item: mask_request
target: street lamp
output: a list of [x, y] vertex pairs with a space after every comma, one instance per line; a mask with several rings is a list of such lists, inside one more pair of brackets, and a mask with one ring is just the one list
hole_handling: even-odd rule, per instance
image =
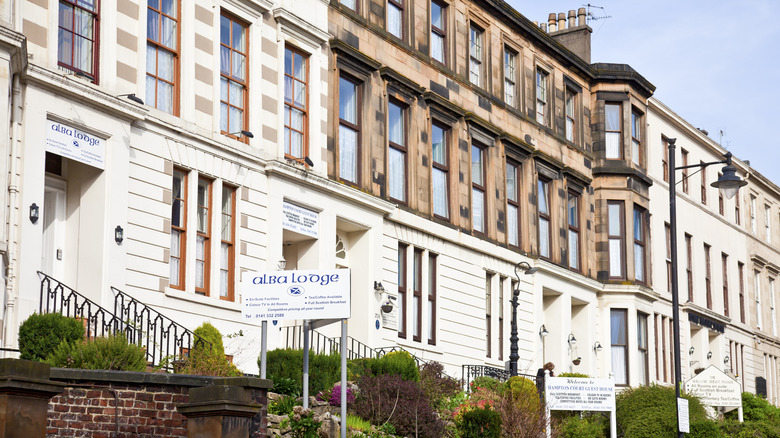
[[[510, 302], [512, 306], [511, 332], [510, 341], [510, 375], [515, 377], [518, 373], [518, 358], [519, 360], [518, 347], [517, 314], [518, 301], [520, 290], [520, 278], [518, 270], [522, 269], [525, 275], [530, 275], [537, 272], [538, 268], [534, 267], [531, 267], [529, 263], [523, 261], [516, 264], [514, 269], [517, 280], [517, 287], [513, 291], [513, 296]], [[544, 325], [540, 331], [540, 336], [542, 336], [542, 330], [546, 334], [546, 330], [544, 330]]]
[[676, 393], [676, 404], [678, 415], [677, 421], [678, 437], [684, 438], [684, 433], [679, 431], [680, 420], [679, 415], [679, 404], [682, 383], [681, 376], [680, 336], [679, 313], [679, 301], [677, 255], [676, 204], [676, 171], [691, 168], [702, 168], [715, 164], [725, 164], [720, 177], [711, 186], [720, 189], [722, 194], [728, 199], [734, 198], [739, 188], [748, 184], [736, 175], [736, 169], [732, 162], [732, 155], [729, 151], [724, 155], [725, 159], [720, 161], [675, 167], [675, 161], [676, 139], [668, 139], [669, 163], [669, 189], [670, 223], [671, 267], [673, 328], [674, 356], [675, 387]]

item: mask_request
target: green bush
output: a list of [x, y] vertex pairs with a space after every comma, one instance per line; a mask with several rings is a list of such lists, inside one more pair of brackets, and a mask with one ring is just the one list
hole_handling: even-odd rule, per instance
[[692, 422], [690, 425], [690, 432], [687, 436], [687, 438], [727, 438], [727, 436], [719, 427], [719, 422], [708, 419]]
[[66, 317], [58, 313], [49, 313], [47, 314], [33, 314], [22, 323], [19, 329], [18, 341], [21, 359], [42, 361], [56, 349], [63, 340], [72, 343], [84, 340], [84, 324], [77, 319]]
[[[216, 356], [225, 357], [224, 348], [222, 336], [218, 329], [208, 322], [205, 322], [193, 331], [196, 336], [193, 347], [193, 354], [209, 353]], [[205, 341], [204, 343], [198, 342], [198, 336]]]
[[129, 343], [122, 333], [107, 337], [103, 337], [92, 340], [71, 343], [64, 341], [57, 347], [47, 359], [46, 363], [56, 367], [83, 369], [132, 371], [146, 371], [146, 349]]
[[[286, 385], [284, 379], [291, 379], [295, 384], [297, 388], [302, 388], [302, 380], [303, 350], [286, 349], [276, 349], [267, 352], [267, 365], [266, 370], [268, 379]], [[316, 394], [333, 386], [333, 384], [340, 381], [341, 359], [339, 353], [329, 354], [316, 354], [310, 351], [309, 360], [309, 394]]]
[[420, 376], [416, 361], [407, 351], [395, 351], [385, 354], [384, 356], [367, 361], [368, 368], [374, 376], [383, 375], [399, 375], [403, 379], [409, 381], [419, 382]]
[[[609, 422], [604, 416], [598, 415], [586, 415], [582, 417], [575, 415], [567, 416], [561, 419], [556, 428], [557, 432], [555, 437], [562, 438], [605, 438], [608, 434], [609, 426]], [[564, 412], [562, 411], [552, 411], [555, 412]]]
[[499, 413], [490, 408], [474, 408], [463, 413], [456, 425], [460, 438], [497, 438], [501, 436], [501, 417]]
[[470, 391], [474, 391], [478, 388], [484, 388], [490, 391], [499, 393], [503, 391], [504, 387], [504, 383], [494, 378], [485, 376], [479, 376], [472, 380], [469, 386]]
[[780, 438], [780, 424], [770, 422], [765, 420], [761, 421], [746, 421], [741, 423], [736, 420], [728, 419], [720, 423], [720, 427], [726, 436], [734, 438]]
[[586, 374], [573, 372], [563, 372], [565, 373], [561, 373], [555, 377], [563, 377], [582, 378], [588, 378], [592, 377]]
[[289, 415], [293, 413], [293, 407], [300, 405], [296, 397], [292, 396], [282, 396], [274, 402], [269, 403], [268, 408], [268, 413], [276, 415]]
[[177, 373], [181, 374], [202, 375], [223, 377], [240, 376], [244, 374], [237, 367], [229, 362], [225, 356], [221, 332], [208, 322], [204, 322], [203, 324], [194, 330], [195, 334], [206, 342], [194, 341], [189, 356], [183, 360], [183, 363], [175, 368]]
[[287, 395], [292, 396], [299, 396], [301, 393], [301, 389], [299, 385], [293, 379], [284, 377], [278, 377], [273, 379], [273, 386], [271, 391], [277, 394]]
[[[618, 394], [616, 398], [617, 410], [617, 423], [624, 433], [624, 438], [651, 438], [674, 435], [676, 428], [676, 401], [675, 388], [653, 385], [630, 388]], [[689, 402], [689, 416], [691, 424], [707, 421], [706, 412], [698, 398], [688, 395], [683, 395]]]
[[[768, 421], [773, 423], [780, 424], [780, 408], [773, 406], [761, 396], [754, 395], [748, 392], [743, 392], [742, 396], [743, 416], [745, 421], [758, 421], [756, 422]], [[726, 414], [726, 418], [733, 419], [737, 419], [737, 410], [733, 410]]]

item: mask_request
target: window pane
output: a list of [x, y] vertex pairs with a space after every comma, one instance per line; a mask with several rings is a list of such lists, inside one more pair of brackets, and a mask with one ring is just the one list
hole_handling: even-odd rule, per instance
[[471, 159], [472, 165], [471, 169], [472, 175], [472, 182], [479, 185], [483, 185], [483, 172], [482, 153], [482, 149], [476, 146], [472, 145], [472, 155]]
[[614, 376], [614, 380], [615, 384], [621, 384], [623, 385], [628, 384], [627, 378], [626, 361], [626, 347], [621, 347], [611, 346], [612, 356], [612, 369]]
[[506, 166], [506, 183], [507, 197], [509, 200], [517, 202], [517, 167], [513, 165], [508, 163]]
[[612, 159], [619, 159], [621, 155], [620, 146], [620, 133], [616, 132], [606, 132], [606, 157]]
[[434, 125], [432, 127], [432, 151], [433, 161], [436, 163], [441, 164], [446, 166], [446, 152], [445, 133], [444, 129], [438, 126]]
[[390, 142], [403, 146], [405, 145], [404, 134], [404, 124], [403, 109], [399, 106], [393, 103], [389, 103], [388, 107], [389, 139]]
[[481, 191], [473, 188], [472, 193], [472, 208], [473, 228], [478, 231], [484, 232], [484, 193]]
[[539, 251], [541, 256], [550, 258], [550, 240], [549, 221], [540, 217], [539, 222]]
[[356, 0], [340, 0], [340, 3], [353, 10], [356, 10]]
[[447, 189], [447, 174], [442, 170], [434, 168], [432, 173], [433, 175], [433, 194], [434, 214], [441, 217], [449, 218], [448, 196]]
[[340, 78], [339, 99], [340, 100], [339, 107], [339, 115], [341, 119], [353, 124], [357, 124], [357, 86], [353, 83], [343, 78]]
[[147, 38], [151, 40], [156, 42], [160, 42], [159, 29], [159, 13], [152, 10], [148, 10], [147, 17]]
[[571, 230], [569, 230], [568, 235], [568, 247], [569, 263], [569, 267], [573, 269], [579, 269], [579, 233]]
[[394, 4], [388, 3], [388, 15], [387, 20], [388, 32], [397, 37], [398, 38], [403, 38], [402, 25], [402, 11], [396, 6]]
[[578, 208], [578, 204], [579, 198], [576, 196], [570, 193], [568, 197], [568, 224], [573, 227], [579, 227]]
[[394, 199], [405, 201], [405, 153], [391, 147], [389, 151], [389, 196]]
[[638, 241], [644, 241], [644, 233], [642, 224], [642, 220], [643, 216], [642, 212], [635, 209], [634, 212], [634, 239]]
[[645, 281], [644, 274], [645, 270], [644, 261], [644, 247], [635, 243], [634, 248], [634, 256], [635, 272], [636, 280], [644, 282]]
[[609, 239], [609, 256], [610, 276], [615, 277], [623, 277], [622, 268], [622, 241], [618, 239]]
[[431, 57], [436, 60], [442, 63], [446, 62], [445, 61], [444, 52], [444, 37], [432, 31], [431, 38]]
[[620, 105], [606, 104], [605, 107], [606, 129], [608, 131], [620, 131]]
[[608, 232], [610, 236], [621, 236], [621, 204], [608, 204], [608, 216], [609, 228]]
[[538, 205], [539, 213], [542, 214], [548, 215], [549, 213], [548, 193], [547, 192], [549, 188], [547, 182], [539, 180], [538, 183]]
[[356, 176], [357, 174], [357, 132], [345, 126], [341, 125], [339, 128], [339, 160], [340, 158], [339, 169], [341, 178], [353, 182], [357, 182]]
[[517, 246], [519, 245], [518, 226], [518, 207], [510, 205], [507, 210], [507, 214], [508, 242], [510, 245]]
[[442, 7], [433, 1], [431, 4], [431, 24], [436, 27], [440, 29], [444, 28], [443, 24], [443, 20]]

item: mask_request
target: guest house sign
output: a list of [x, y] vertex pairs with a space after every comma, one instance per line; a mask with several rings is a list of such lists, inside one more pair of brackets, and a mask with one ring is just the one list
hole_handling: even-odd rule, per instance
[[71, 126], [52, 120], [47, 120], [46, 125], [46, 151], [52, 153], [101, 169], [105, 169], [105, 140]]

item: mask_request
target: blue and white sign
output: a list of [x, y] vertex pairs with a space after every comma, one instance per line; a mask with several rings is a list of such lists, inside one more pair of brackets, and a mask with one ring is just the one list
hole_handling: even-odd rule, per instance
[[341, 319], [350, 317], [351, 280], [349, 269], [325, 270], [276, 271], [264, 273], [244, 273], [242, 280], [242, 317], [244, 321], [258, 321], [304, 319], [312, 320], [323, 319]]
[[47, 119], [46, 128], [46, 151], [101, 169], [105, 169], [105, 140], [88, 133], [67, 125], [51, 120]]

